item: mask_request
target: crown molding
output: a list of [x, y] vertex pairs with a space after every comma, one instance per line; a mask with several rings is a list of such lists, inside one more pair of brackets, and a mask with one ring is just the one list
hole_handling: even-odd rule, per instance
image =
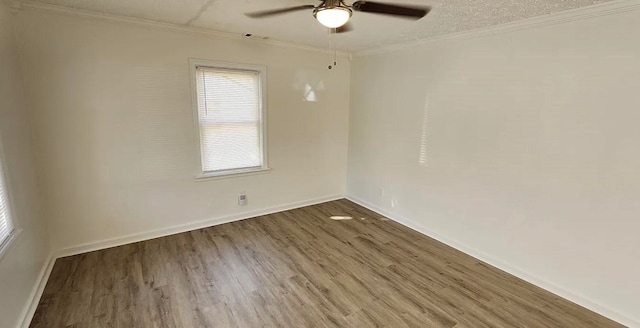
[[[95, 19], [106, 21], [121, 23], [157, 29], [169, 31], [196, 34], [207, 37], [216, 39], [239, 40], [246, 42], [259, 43], [280, 47], [291, 48], [299, 50], [329, 54], [334, 54], [334, 50], [326, 48], [316, 47], [269, 39], [256, 39], [248, 38], [243, 35], [239, 34], [189, 26], [132, 17], [79, 9], [49, 4], [31, 0], [10, 1], [12, 8], [17, 8], [17, 11], [42, 11], [71, 16]], [[337, 56], [350, 58], [350, 52], [335, 51]]]
[[[531, 18], [472, 30], [398, 43], [352, 53], [343, 51], [337, 51], [336, 55], [350, 59], [354, 56], [358, 57], [392, 52], [441, 41], [446, 41], [478, 38], [482, 37], [550, 26], [632, 11], [640, 10], [640, 0], [617, 0], [613, 1]], [[328, 54], [333, 54], [334, 50], [326, 48], [316, 47], [269, 39], [248, 39], [242, 35], [233, 33], [162, 22], [151, 20], [98, 12], [48, 4], [32, 0], [1, 0], [9, 5], [14, 13], [24, 10], [44, 11], [73, 16], [98, 19], [109, 21], [177, 32], [196, 34], [212, 38], [220, 39], [241, 40], [245, 42], [256, 42], [275, 46]]]
[[357, 52], [352, 54], [358, 57], [392, 52], [441, 41], [446, 41], [478, 38], [482, 37], [550, 26], [615, 14], [640, 10], [640, 0], [618, 0], [579, 8], [556, 13], [492, 26], [466, 31], [394, 44]]

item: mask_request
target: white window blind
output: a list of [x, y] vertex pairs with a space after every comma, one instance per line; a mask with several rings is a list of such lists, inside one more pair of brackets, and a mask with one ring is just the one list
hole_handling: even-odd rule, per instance
[[197, 90], [197, 112], [199, 124], [199, 132], [202, 173], [211, 173], [242, 170], [258, 169], [264, 167], [263, 147], [262, 100], [261, 71], [238, 69], [196, 66], [195, 75]]
[[4, 169], [2, 165], [2, 161], [0, 158], [0, 249], [2, 249], [8, 241], [13, 229], [11, 222], [9, 206], [8, 193], [6, 186], [4, 175]]

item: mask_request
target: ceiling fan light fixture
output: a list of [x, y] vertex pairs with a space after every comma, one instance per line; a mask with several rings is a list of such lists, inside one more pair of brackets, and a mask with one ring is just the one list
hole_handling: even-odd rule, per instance
[[333, 7], [321, 7], [317, 8], [314, 12], [314, 17], [323, 25], [329, 28], [337, 28], [345, 24], [351, 18], [352, 12], [350, 8], [339, 6]]

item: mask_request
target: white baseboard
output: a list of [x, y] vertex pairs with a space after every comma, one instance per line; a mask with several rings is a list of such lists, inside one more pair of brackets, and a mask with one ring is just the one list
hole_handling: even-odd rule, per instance
[[[29, 326], [37, 307], [56, 259], [62, 257], [108, 248], [179, 233], [231, 222], [293, 209], [344, 198], [344, 195], [334, 195], [257, 210], [216, 218], [135, 234], [85, 244], [57, 251], [48, 258], [39, 275], [37, 282], [32, 291], [29, 306], [25, 308], [22, 315], [23, 319], [19, 327], [25, 328]], [[351, 195], [347, 195], [346, 198], [362, 206], [379, 213], [405, 226], [437, 240], [491, 265], [593, 311], [630, 327], [640, 327], [640, 323], [628, 317], [611, 310], [594, 302], [506, 264], [499, 260], [429, 230], [410, 220], [391, 213], [375, 205]]]
[[89, 252], [165, 236], [194, 230], [231, 222], [293, 209], [317, 204], [344, 198], [344, 194], [327, 196], [256, 210], [215, 218], [160, 229], [108, 239], [67, 248], [56, 251], [49, 256], [39, 275], [36, 284], [31, 292], [29, 305], [23, 310], [20, 328], [28, 328], [32, 320], [45, 287], [57, 258]]
[[22, 320], [19, 326], [21, 328], [28, 328], [34, 315], [41, 297], [54, 265], [56, 259], [52, 254], [49, 255], [42, 268], [37, 279], [36, 283], [33, 288], [29, 297], [30, 301], [27, 307], [23, 311], [21, 315]]
[[424, 227], [410, 219], [391, 213], [375, 205], [351, 195], [347, 195], [346, 198], [351, 201], [380, 214], [409, 228], [441, 242], [473, 257], [489, 264], [512, 275], [524, 280], [559, 296], [595, 312], [629, 327], [633, 327], [640, 328], [640, 322], [637, 321], [601, 305], [595, 302], [528, 273], [509, 265], [504, 262], [449, 238], [444, 237], [433, 231]]
[[55, 251], [54, 254], [55, 258], [59, 258], [99, 250], [151, 239], [194, 230], [255, 217], [293, 209], [330, 201], [344, 198], [344, 195], [330, 195], [322, 197], [260, 209], [214, 218], [183, 224], [164, 228], [107, 239], [75, 246]]

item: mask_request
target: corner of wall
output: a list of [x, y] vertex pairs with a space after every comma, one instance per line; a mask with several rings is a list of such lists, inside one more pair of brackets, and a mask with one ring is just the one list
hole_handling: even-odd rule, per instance
[[425, 227], [413, 219], [398, 215], [351, 194], [347, 194], [346, 199], [380, 214], [402, 225], [449, 246], [512, 275], [548, 291], [570, 301], [599, 314], [630, 327], [640, 327], [640, 322], [635, 320], [628, 316], [601, 305], [594, 301], [579, 295], [538, 277], [518, 268], [514, 267], [503, 261], [485, 253], [468, 246], [461, 242], [445, 236]]

